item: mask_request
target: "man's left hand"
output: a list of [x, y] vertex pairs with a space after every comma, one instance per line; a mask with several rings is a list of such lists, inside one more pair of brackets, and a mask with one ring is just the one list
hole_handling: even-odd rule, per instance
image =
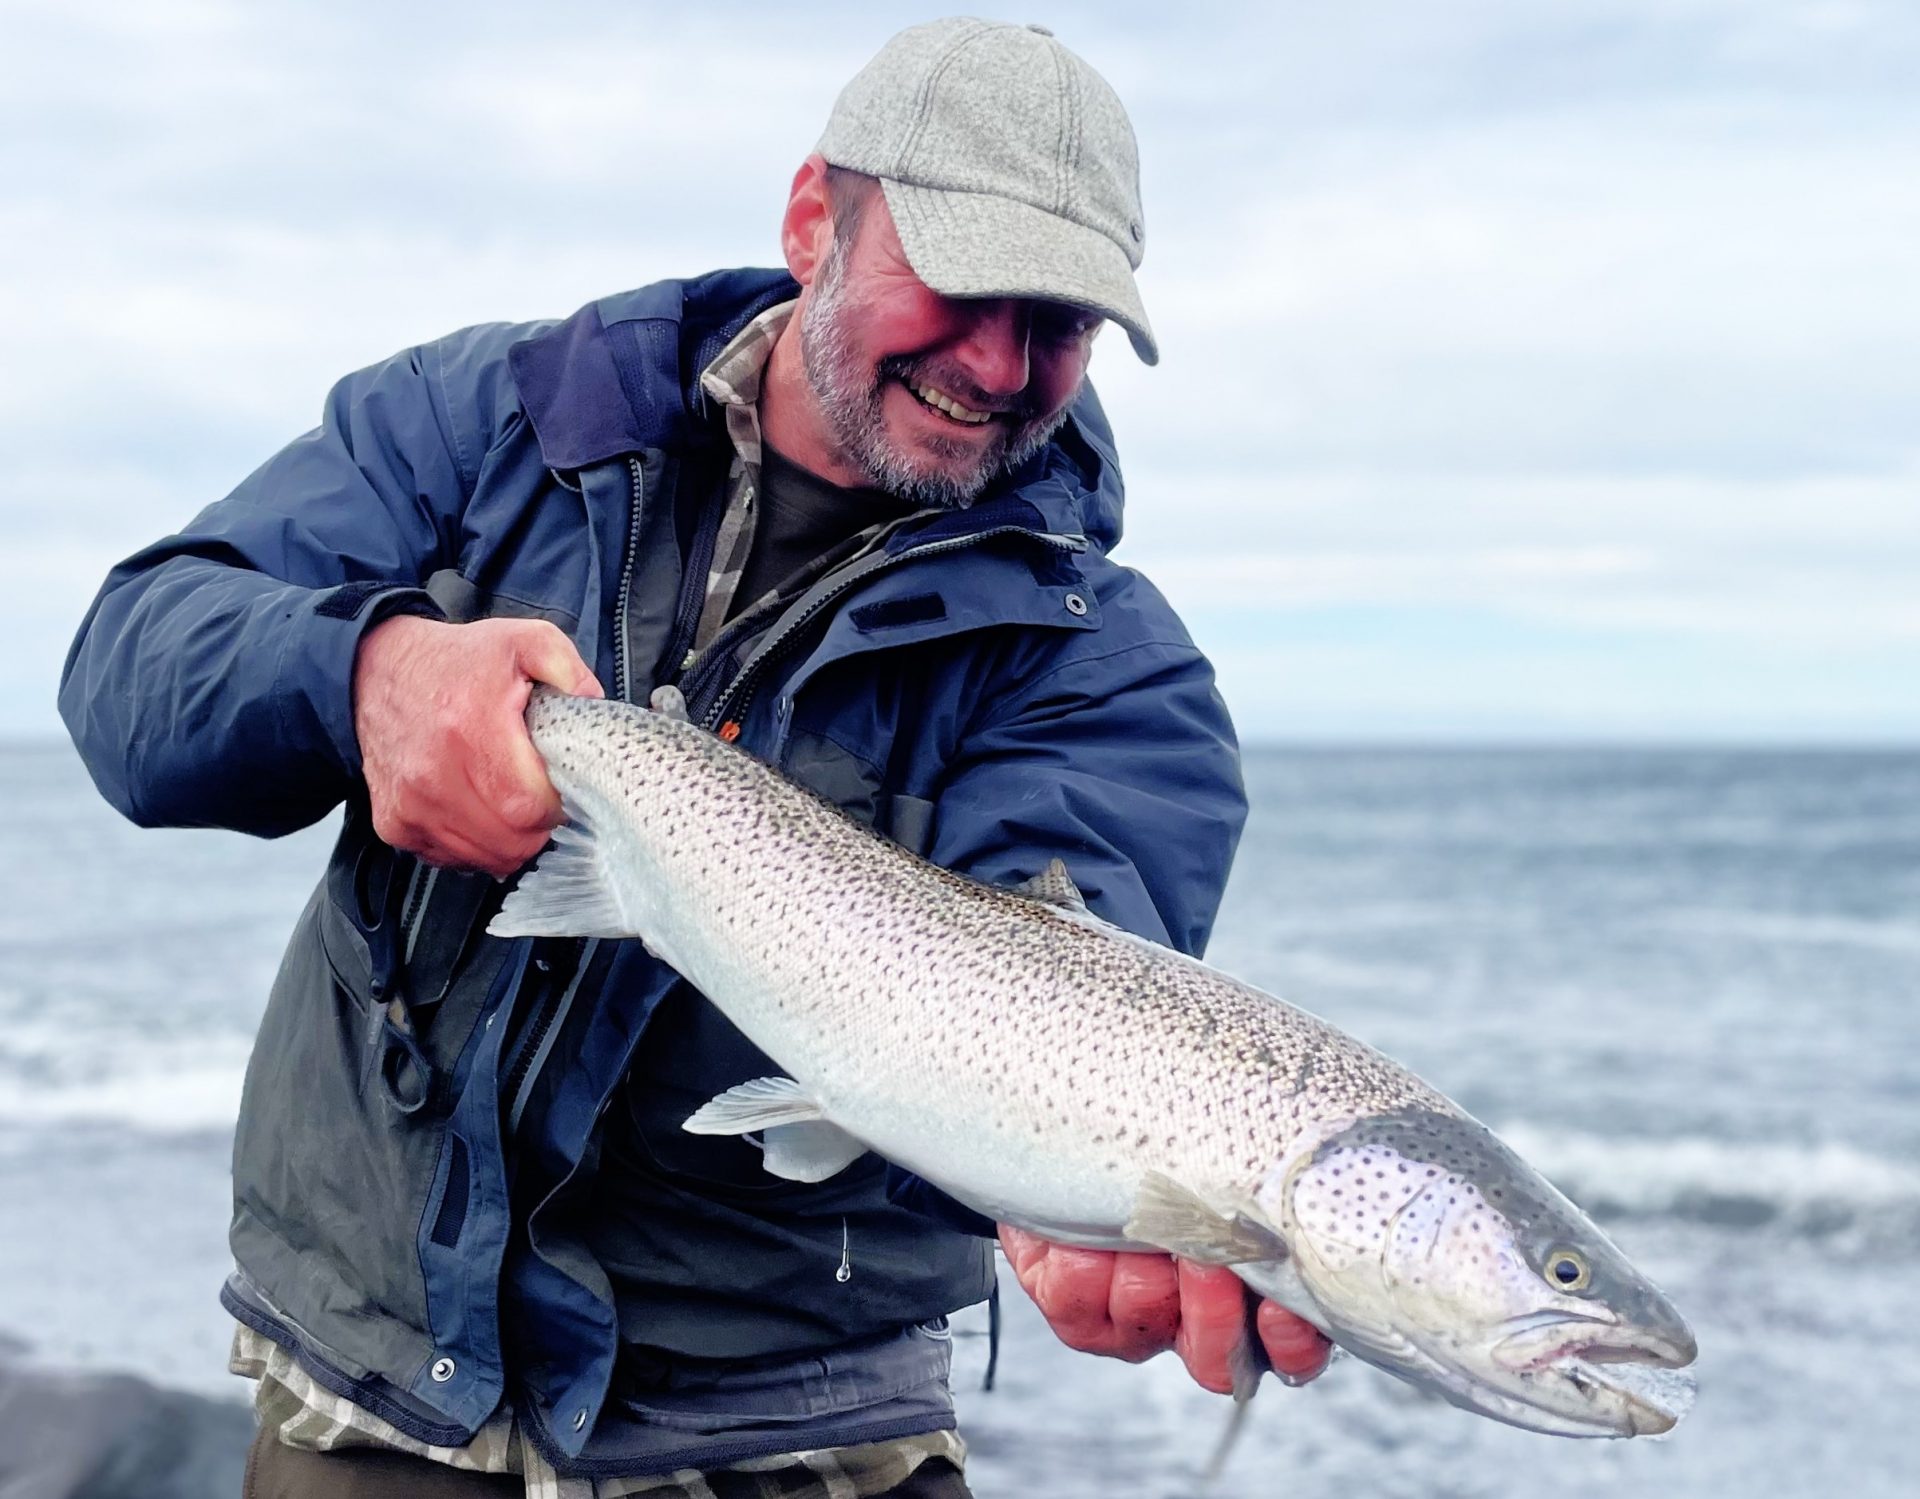
[[[1014, 1227], [1000, 1225], [999, 1238], [1020, 1283], [1061, 1340], [1074, 1349], [1139, 1362], [1173, 1347], [1199, 1385], [1218, 1393], [1231, 1393], [1230, 1356], [1246, 1330], [1246, 1285], [1229, 1268], [1198, 1265], [1162, 1254], [1105, 1252], [1060, 1245]], [[1317, 1329], [1271, 1301], [1261, 1301], [1255, 1318], [1259, 1336], [1274, 1370], [1292, 1384], [1315, 1378], [1326, 1367], [1332, 1346]]]

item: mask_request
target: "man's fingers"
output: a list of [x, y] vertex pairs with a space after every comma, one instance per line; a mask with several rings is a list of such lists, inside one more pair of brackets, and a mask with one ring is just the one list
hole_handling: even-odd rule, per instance
[[558, 795], [547, 781], [543, 764], [528, 745], [534, 782], [517, 781], [503, 788], [498, 765], [469, 767], [465, 777], [467, 794], [457, 810], [457, 826], [493, 855], [489, 865], [496, 873], [511, 871], [533, 858], [546, 843], [550, 830], [562, 817]]
[[1111, 1348], [1113, 1327], [1108, 1314], [1114, 1258], [1112, 1254], [1051, 1244], [1037, 1268], [1039, 1289], [1034, 1298], [1058, 1336], [1071, 1347], [1088, 1352], [1107, 1352]]
[[1049, 1243], [1036, 1235], [1011, 1225], [1001, 1224], [998, 1229], [1000, 1243], [1023, 1286], [1031, 1292], [1028, 1277], [1030, 1268], [1043, 1258]]
[[582, 659], [569, 638], [555, 626], [544, 621], [532, 621], [519, 626], [514, 639], [514, 656], [517, 667], [529, 678], [576, 696], [603, 697], [604, 691], [594, 674]]
[[1246, 1331], [1246, 1286], [1235, 1273], [1223, 1267], [1198, 1265], [1181, 1259], [1177, 1262], [1180, 1290], [1180, 1324], [1175, 1349], [1197, 1383], [1216, 1393], [1232, 1393], [1230, 1356]]
[[503, 724], [485, 759], [480, 762], [478, 775], [470, 777], [476, 793], [505, 826], [521, 834], [551, 830], [562, 818], [561, 801], [550, 780], [544, 762], [533, 744], [522, 719]]
[[1108, 1310], [1113, 1278], [1114, 1254], [1059, 1245], [1008, 1225], [1000, 1225], [1000, 1239], [1021, 1286], [1033, 1300], [1057, 1336], [1069, 1346], [1083, 1352], [1110, 1353], [1115, 1334]]
[[1121, 1253], [1115, 1256], [1108, 1301], [1108, 1315], [1114, 1330], [1114, 1353], [1136, 1363], [1173, 1347], [1181, 1316], [1181, 1290], [1174, 1262], [1164, 1254]]
[[1326, 1369], [1333, 1346], [1317, 1328], [1274, 1302], [1263, 1300], [1258, 1307], [1257, 1318], [1258, 1333], [1276, 1373], [1291, 1383], [1298, 1384], [1313, 1379]]

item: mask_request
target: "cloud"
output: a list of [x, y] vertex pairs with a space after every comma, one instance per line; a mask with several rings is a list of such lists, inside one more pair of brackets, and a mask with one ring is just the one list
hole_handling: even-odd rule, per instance
[[[1148, 372], [1108, 337], [1094, 366], [1130, 475], [1129, 558], [1160, 578], [1233, 668], [1254, 718], [1294, 699], [1260, 663], [1285, 650], [1331, 685], [1326, 719], [1417, 728], [1437, 682], [1464, 682], [1493, 717], [1577, 725], [1579, 700], [1508, 668], [1516, 630], [1561, 652], [1561, 680], [1610, 671], [1596, 641], [1715, 676], [1691, 701], [1749, 726], [1788, 700], [1847, 724], [1904, 722], [1875, 661], [1912, 643], [1920, 480], [1912, 246], [1920, 241], [1919, 13], [1906, 4], [1730, 0], [1462, 0], [1446, 6], [1359, 0], [1343, 7], [1042, 4], [1036, 13], [1097, 62], [1128, 100], [1141, 136], [1150, 243], [1142, 280], [1167, 357]], [[719, 11], [559, 0], [538, 16], [504, 3], [416, 6], [13, 0], [0, 116], [0, 505], [12, 539], [0, 616], [28, 654], [0, 673], [0, 727], [44, 727], [64, 631], [111, 560], [190, 515], [316, 417], [325, 388], [345, 371], [469, 321], [555, 316], [623, 284], [773, 257], [778, 206], [839, 85], [895, 25], [941, 8], [747, 4]], [[1620, 722], [1638, 679], [1652, 703], [1688, 695], [1644, 667], [1590, 699]], [[1375, 627], [1442, 622], [1453, 658], [1380, 644]], [[1728, 663], [1735, 648], [1793, 664], [1763, 675]], [[1305, 646], [1290, 631], [1309, 622], [1352, 635]]]

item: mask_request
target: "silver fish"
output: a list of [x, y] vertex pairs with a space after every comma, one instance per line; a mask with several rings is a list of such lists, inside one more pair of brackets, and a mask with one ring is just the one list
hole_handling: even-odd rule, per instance
[[1679, 1313], [1587, 1217], [1487, 1129], [1406, 1069], [1318, 1018], [1182, 954], [1123, 932], [1091, 915], [1058, 860], [1020, 892], [983, 885], [909, 855], [749, 756], [670, 713], [541, 691], [528, 706], [529, 729], [570, 818], [489, 927], [498, 935], [636, 937], [689, 980], [787, 1074], [745, 1082], [700, 1107], [684, 1124], [693, 1133], [760, 1135], [766, 1170], [797, 1181], [824, 1180], [871, 1148], [989, 1217], [1063, 1242], [1106, 1249], [1155, 1249], [1233, 1269], [1253, 1290], [1295, 1311], [1360, 1358], [1471, 1410], [1535, 1431], [1574, 1436], [1659, 1434], [1683, 1415], [1696, 1341]]

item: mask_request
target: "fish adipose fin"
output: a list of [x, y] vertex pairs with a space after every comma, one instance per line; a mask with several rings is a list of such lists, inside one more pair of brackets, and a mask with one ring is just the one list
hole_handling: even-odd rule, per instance
[[1143, 1178], [1133, 1213], [1123, 1231], [1129, 1240], [1159, 1248], [1196, 1263], [1226, 1265], [1284, 1260], [1289, 1253], [1283, 1241], [1271, 1231], [1239, 1214], [1224, 1213], [1162, 1173], [1149, 1171]]
[[681, 722], [691, 722], [687, 702], [679, 687], [670, 684], [656, 687], [649, 696], [648, 705], [654, 711]]
[[505, 937], [535, 936], [629, 938], [640, 936], [631, 917], [621, 908], [593, 821], [571, 798], [562, 798], [568, 821], [554, 831], [552, 844], [506, 898], [487, 928], [489, 935]]
[[690, 1133], [714, 1135], [743, 1135], [761, 1131], [765, 1168], [774, 1175], [800, 1182], [818, 1182], [838, 1173], [867, 1151], [865, 1145], [824, 1118], [819, 1105], [793, 1080], [782, 1077], [767, 1077], [744, 1082], [716, 1096], [690, 1116], [681, 1127]]

